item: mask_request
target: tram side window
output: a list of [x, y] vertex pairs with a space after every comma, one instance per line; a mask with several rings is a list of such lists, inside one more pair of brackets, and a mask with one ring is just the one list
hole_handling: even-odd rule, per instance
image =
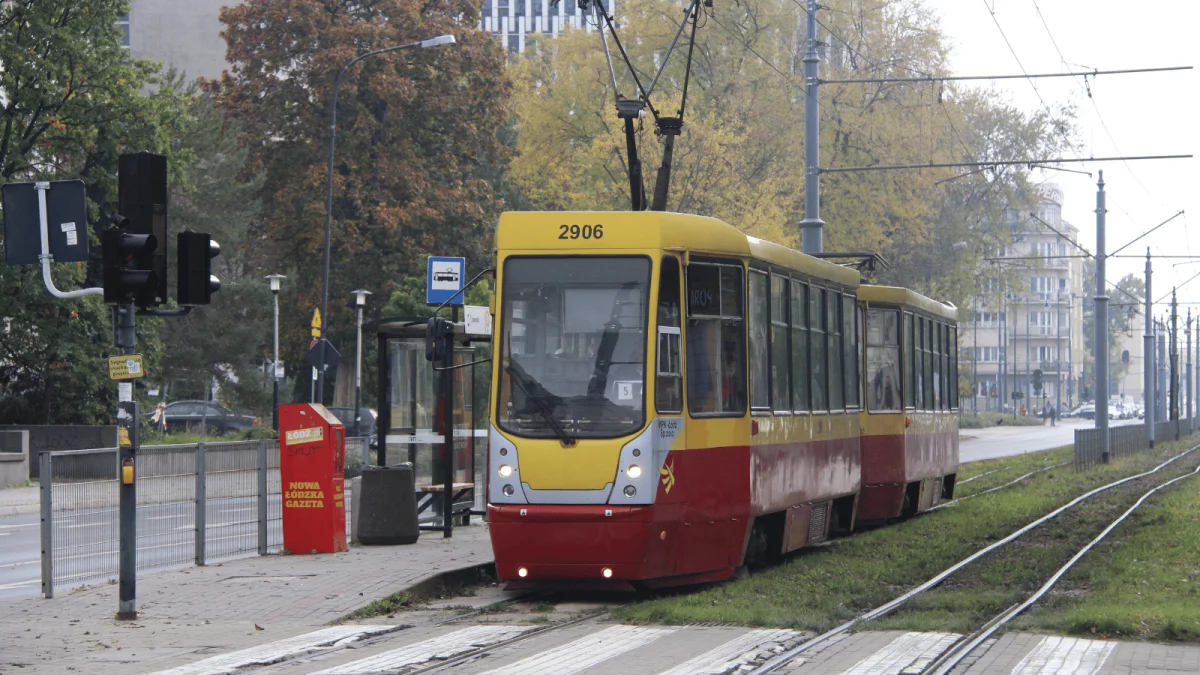
[[680, 286], [679, 263], [674, 256], [663, 257], [659, 287], [657, 363], [655, 390], [656, 410], [660, 413], [682, 413], [683, 397], [682, 364], [680, 322]]
[[749, 318], [750, 322], [749, 351], [750, 375], [750, 405], [753, 410], [769, 409], [770, 405], [770, 382], [769, 378], [770, 368], [768, 302], [768, 279], [765, 273], [755, 270], [750, 271], [750, 309]]
[[842, 296], [842, 310], [844, 353], [844, 374], [846, 406], [850, 408], [860, 408], [859, 391], [860, 378], [859, 357], [860, 350], [859, 333], [856, 326], [857, 307], [853, 296]]
[[958, 368], [957, 327], [950, 327], [949, 345], [950, 363], [949, 371], [952, 384], [950, 388], [951, 398], [950, 404], [953, 411], [959, 408]]
[[686, 269], [687, 314], [687, 387], [689, 411], [696, 416], [741, 416], [746, 410], [745, 346], [743, 312], [743, 270], [738, 260], [721, 263], [692, 262]]
[[909, 313], [903, 313], [903, 334], [904, 356], [903, 360], [905, 405], [910, 408], [916, 406], [916, 392], [914, 366], [916, 355], [914, 336], [913, 315]]
[[899, 350], [899, 314], [898, 310], [880, 309], [870, 309], [867, 313], [867, 401], [868, 409], [873, 412], [898, 411], [902, 410], [900, 393]]
[[912, 405], [918, 410], [925, 409], [924, 346], [924, 326], [921, 317], [913, 315], [913, 352], [915, 357], [913, 366], [915, 377], [915, 397]]
[[842, 345], [843, 337], [842, 333], [840, 296], [835, 291], [827, 291], [826, 306], [827, 315], [826, 324], [828, 342], [829, 386], [829, 407], [831, 411], [844, 409], [842, 358]]
[[923, 396], [923, 409], [930, 410], [937, 408], [934, 396], [933, 367], [933, 339], [932, 322], [926, 318], [922, 318], [923, 330], [923, 345], [924, 349], [923, 360], [924, 369], [923, 380], [925, 386]]
[[824, 289], [811, 287], [809, 298], [809, 322], [811, 403], [813, 411], [827, 410], [827, 389], [826, 340], [824, 327], [825, 311], [824, 307], [826, 294]]
[[808, 285], [794, 280], [791, 284], [791, 355], [793, 410], [797, 412], [809, 411], [809, 384], [808, 319]]
[[790, 394], [791, 386], [790, 377], [788, 329], [789, 289], [789, 279], [778, 275], [771, 275], [771, 326], [770, 330], [771, 348], [771, 376], [773, 409], [778, 412], [790, 412], [792, 408]]
[[935, 322], [931, 322], [932, 326], [933, 347], [931, 351], [931, 357], [933, 373], [932, 377], [933, 395], [930, 408], [934, 410], [941, 410], [944, 393], [942, 378], [943, 373], [941, 348], [942, 342], [942, 324]]

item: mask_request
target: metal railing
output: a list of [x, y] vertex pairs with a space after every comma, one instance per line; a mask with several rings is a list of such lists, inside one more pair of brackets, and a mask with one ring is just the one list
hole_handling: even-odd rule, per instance
[[[1146, 424], [1109, 427], [1110, 453], [1112, 460], [1150, 447]], [[1091, 428], [1089, 429], [1076, 429], [1074, 435], [1075, 471], [1083, 471], [1102, 463], [1102, 430]], [[1187, 418], [1178, 420], [1155, 423], [1155, 434], [1156, 442], [1175, 441], [1200, 429], [1200, 418]]]
[[[137, 569], [142, 570], [177, 568], [246, 556], [279, 553], [282, 549], [282, 497], [280, 482], [278, 440], [143, 446], [137, 452]], [[114, 448], [45, 452], [40, 457], [42, 594], [51, 599], [55, 590], [117, 579], [119, 542], [118, 451]], [[347, 455], [368, 456], [367, 438], [347, 438]], [[348, 522], [352, 497], [348, 495], [345, 504]]]

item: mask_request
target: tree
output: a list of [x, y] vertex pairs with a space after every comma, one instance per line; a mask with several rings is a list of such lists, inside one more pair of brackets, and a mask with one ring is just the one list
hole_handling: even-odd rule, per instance
[[[222, 12], [231, 70], [209, 85], [221, 107], [238, 120], [251, 143], [251, 169], [264, 171], [262, 226], [254, 232], [260, 264], [291, 271], [283, 308], [287, 316], [309, 317], [320, 302], [329, 103], [336, 74], [352, 57], [369, 51], [453, 32], [458, 44], [436, 49], [404, 50], [363, 60], [347, 72], [339, 97], [334, 195], [328, 333], [344, 348], [355, 332], [346, 299], [353, 288], [366, 288], [385, 298], [404, 278], [422, 273], [421, 253], [465, 254], [474, 268], [485, 266], [499, 201], [487, 179], [508, 163], [500, 132], [507, 118], [509, 91], [504, 52], [489, 35], [469, 28], [479, 21], [479, 4], [465, 0], [383, 0], [367, 3], [344, 0], [251, 0]], [[307, 331], [289, 330], [282, 337], [288, 359], [299, 359], [308, 344]]]
[[[262, 369], [264, 359], [268, 360], [272, 330], [271, 295], [255, 260], [254, 251], [260, 244], [250, 233], [262, 206], [257, 194], [263, 184], [263, 175], [247, 171], [248, 151], [242, 144], [241, 129], [217, 109], [211, 96], [203, 94], [188, 102], [178, 137], [172, 143], [172, 157], [180, 160], [179, 179], [171, 185], [170, 212], [172, 230], [207, 232], [221, 245], [221, 253], [214, 261], [214, 272], [223, 285], [209, 306], [198, 307], [186, 316], [164, 322], [163, 339], [170, 356], [163, 364], [162, 377], [172, 398], [200, 398], [215, 380], [221, 386], [222, 401], [263, 414], [271, 408], [268, 381]], [[171, 259], [171, 278], [175, 278], [175, 261]]]
[[[696, 38], [695, 59], [682, 135], [677, 141], [668, 210], [716, 216], [749, 233], [798, 247], [804, 183], [803, 31], [797, 29], [802, 12], [788, 0], [754, 0], [748, 3], [724, 3], [706, 12]], [[957, 174], [949, 169], [824, 173], [821, 178], [821, 204], [827, 251], [878, 251], [892, 263], [892, 270], [875, 275], [878, 282], [900, 284], [963, 306], [981, 255], [1004, 239], [1002, 211], [1028, 192], [1024, 167]], [[623, 128], [614, 111], [615, 94], [599, 39], [594, 33], [574, 32], [552, 39], [540, 37], [514, 67], [519, 140], [510, 175], [537, 209], [547, 210], [629, 209]], [[1043, 156], [1066, 143], [1071, 111], [1025, 115], [991, 94], [927, 83], [824, 84], [820, 91], [822, 166], [841, 167]], [[869, 10], [834, 1], [822, 11], [821, 37], [827, 53], [821, 76], [834, 80], [944, 74], [947, 49], [931, 15], [913, 0], [888, 0]], [[660, 0], [632, 0], [618, 4], [618, 19], [633, 68], [644, 75], [654, 73], [678, 25], [678, 4]], [[666, 116], [677, 111], [684, 77], [685, 38], [661, 78], [653, 103]], [[647, 176], [653, 176], [661, 154], [648, 119], [637, 134]], [[619, 58], [617, 89], [626, 98], [634, 96], [633, 84]]]
[[[165, 150], [177, 118], [178, 87], [159, 77], [157, 65], [132, 59], [121, 46], [116, 19], [128, 11], [128, 3], [121, 0], [96, 0], [85, 5], [69, 0], [18, 0], [0, 5], [0, 182], [80, 178], [87, 183], [90, 223], [100, 224], [101, 208], [115, 208], [117, 156], [123, 152]], [[94, 423], [108, 420], [115, 409], [115, 388], [107, 378], [104, 357], [113, 352], [110, 310], [95, 296], [63, 302], [47, 294], [37, 268], [0, 266], [0, 316], [5, 323], [0, 335], [0, 422], [39, 423]], [[98, 266], [55, 265], [55, 281], [62, 289], [98, 285]], [[158, 320], [142, 320], [138, 330], [139, 349], [146, 357], [147, 370], [153, 374], [158, 364]], [[91, 239], [94, 260], [100, 256], [95, 235]]]

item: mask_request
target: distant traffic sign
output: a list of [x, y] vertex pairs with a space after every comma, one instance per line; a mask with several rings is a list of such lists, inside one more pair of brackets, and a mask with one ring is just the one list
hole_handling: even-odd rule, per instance
[[318, 341], [311, 347], [306, 354], [305, 360], [315, 369], [320, 368], [320, 357], [321, 353], [319, 350], [322, 344], [326, 347], [324, 365], [326, 370], [337, 366], [341, 356], [328, 340], [324, 342]]
[[427, 304], [438, 305], [448, 302], [453, 305], [464, 305], [463, 296], [459, 291], [463, 288], [465, 273], [465, 258], [459, 257], [438, 257], [430, 256], [427, 263]]
[[145, 375], [143, 367], [142, 355], [138, 354], [122, 355], [109, 357], [110, 378], [113, 380], [124, 380], [141, 378]]

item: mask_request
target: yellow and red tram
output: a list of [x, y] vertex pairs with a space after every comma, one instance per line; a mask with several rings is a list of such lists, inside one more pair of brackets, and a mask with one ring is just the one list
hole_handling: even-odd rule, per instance
[[901, 287], [861, 286], [857, 295], [865, 315], [865, 408], [861, 414], [862, 482], [858, 511], [859, 520], [880, 520], [915, 514], [952, 497], [958, 465], [958, 397], [956, 309]]
[[[651, 586], [726, 579], [750, 557], [774, 555], [823, 540], [832, 529], [852, 529], [865, 477], [862, 424], [873, 419], [863, 404], [864, 312], [870, 310], [858, 272], [745, 234], [712, 218], [660, 212], [504, 213], [497, 228], [497, 285], [492, 407], [488, 455], [488, 513], [498, 575], [507, 581], [541, 583], [557, 581], [637, 582]], [[953, 456], [939, 459], [957, 467], [957, 445]]]

